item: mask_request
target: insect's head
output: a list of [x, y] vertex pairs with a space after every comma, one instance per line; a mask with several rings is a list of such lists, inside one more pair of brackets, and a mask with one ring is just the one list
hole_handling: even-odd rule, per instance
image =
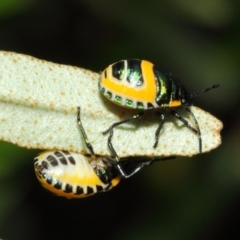
[[189, 95], [189, 93], [186, 89], [185, 87], [181, 86], [179, 89], [179, 96], [181, 100], [181, 104], [185, 106], [189, 106], [192, 105], [192, 98], [190, 93]]

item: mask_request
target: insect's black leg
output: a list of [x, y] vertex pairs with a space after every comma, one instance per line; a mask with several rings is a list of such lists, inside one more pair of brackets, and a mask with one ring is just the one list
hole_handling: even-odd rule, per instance
[[123, 166], [121, 162], [117, 163], [117, 165], [116, 166], [119, 172], [123, 178], [128, 178], [134, 175], [146, 166], [147, 166], [151, 165], [154, 161], [155, 160], [150, 160], [152, 161], [144, 162], [141, 163], [129, 173], [125, 173], [127, 172], [125, 171]]
[[[123, 178], [127, 178], [130, 177], [125, 171], [121, 163], [120, 164], [120, 159], [115, 150], [113, 146], [111, 141], [113, 134], [113, 127], [112, 129], [111, 127], [110, 132], [108, 139], [108, 146], [112, 154], [112, 156], [111, 161], [113, 165], [115, 165], [118, 170], [120, 174]], [[132, 173], [131, 176], [133, 175]]]
[[[177, 157], [171, 156], [172, 157], [155, 158], [155, 157], [148, 159], [150, 158], [145, 158], [138, 160], [133, 161], [131, 162], [132, 164], [141, 163], [137, 165], [136, 168], [133, 169], [132, 172], [131, 172], [127, 174], [126, 173], [123, 166], [124, 161], [120, 161], [117, 165], [118, 170], [123, 178], [128, 178], [132, 176], [138, 172], [145, 167], [150, 165], [157, 161], [162, 161], [167, 160], [174, 159]], [[125, 160], [128, 161], [132, 161], [130, 160]]]
[[92, 155], [94, 155], [94, 151], [92, 146], [88, 139], [88, 138], [82, 124], [80, 116], [80, 107], [77, 107], [77, 122], [78, 124], [84, 139], [86, 146], [89, 150]]
[[118, 170], [120, 174], [123, 178], [128, 178], [132, 176], [138, 172], [139, 171], [146, 166], [150, 165], [152, 163], [151, 159], [150, 161], [141, 161], [141, 163], [129, 173], [126, 173], [126, 172], [123, 165], [120, 160], [120, 159], [115, 150], [112, 144], [111, 140], [113, 133], [113, 129], [110, 129], [110, 132], [108, 140], [108, 145], [111, 151], [112, 155], [111, 161], [113, 165], [115, 165]]
[[199, 125], [194, 115], [191, 110], [187, 107], [185, 107], [186, 111], [188, 111], [192, 118], [195, 124], [196, 128], [196, 129], [191, 126], [186, 119], [181, 116], [175, 111], [168, 108], [165, 108], [170, 114], [180, 120], [184, 125], [190, 129], [195, 133], [196, 133], [199, 139], [199, 150], [200, 154], [202, 151], [202, 143], [201, 132], [199, 126]]
[[108, 129], [103, 132], [104, 135], [113, 130], [113, 128], [114, 128], [119, 125], [129, 122], [133, 121], [137, 119], [138, 119], [143, 116], [144, 112], [142, 111], [132, 117], [125, 119], [121, 121], [115, 123], [111, 125]]
[[141, 117], [144, 113], [143, 111], [139, 113], [130, 118], [125, 119], [119, 122], [117, 122], [111, 125], [107, 130], [102, 133], [104, 134], [108, 134], [106, 133], [110, 132], [108, 139], [108, 145], [112, 154], [114, 158], [117, 158], [118, 157], [114, 148], [112, 144], [113, 128], [124, 123], [132, 121]]
[[195, 124], [196, 128], [197, 129], [195, 129], [199, 139], [199, 151], [201, 154], [202, 150], [202, 142], [201, 133], [198, 122], [193, 113], [190, 109], [191, 108], [185, 107], [186, 111], [189, 112], [189, 113], [191, 116]]
[[139, 113], [130, 118], [125, 119], [119, 122], [117, 122], [111, 125], [107, 130], [102, 133], [105, 134], [109, 132], [108, 142], [108, 146], [112, 154], [112, 155], [117, 162], [119, 161], [119, 158], [112, 144], [113, 128], [121, 124], [132, 121], [141, 117], [144, 113], [143, 111]]
[[157, 129], [155, 133], [155, 142], [153, 147], [156, 148], [158, 144], [160, 132], [162, 128], [165, 121], [165, 117], [164, 114], [160, 113], [157, 113], [161, 115], [160, 116], [161, 120]]
[[110, 129], [110, 133], [108, 139], [108, 146], [114, 159], [117, 161], [115, 162], [119, 162], [120, 159], [115, 150], [113, 146], [111, 141], [113, 134], [113, 129]]

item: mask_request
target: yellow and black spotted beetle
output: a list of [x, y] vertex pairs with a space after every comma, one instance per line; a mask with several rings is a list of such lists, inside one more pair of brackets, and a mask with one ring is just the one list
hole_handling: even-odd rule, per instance
[[[193, 94], [189, 94], [185, 87], [176, 79], [172, 75], [170, 72], [160, 70], [159, 68], [149, 61], [136, 59], [129, 60], [122, 60], [113, 64], [108, 66], [101, 74], [99, 84], [100, 92], [108, 99], [114, 103], [130, 109], [138, 109], [141, 111], [132, 117], [112, 124], [107, 130], [103, 132], [105, 134], [109, 132], [108, 145], [114, 156], [117, 155], [111, 141], [113, 133], [113, 128], [124, 123], [132, 121], [139, 118], [143, 115], [145, 110], [152, 109], [164, 108], [172, 115], [178, 119], [187, 127], [197, 134], [199, 141], [199, 152], [202, 153], [202, 145], [201, 132], [197, 120], [189, 107], [192, 105], [192, 99], [197, 96], [214, 88], [220, 87], [217, 85], [213, 85], [210, 87], [194, 93]], [[176, 111], [171, 109], [173, 107], [179, 107], [181, 106], [190, 114], [195, 124], [195, 128], [190, 125], [186, 119], [179, 115]], [[155, 142], [153, 147], [156, 148], [158, 143], [159, 135], [165, 120], [164, 114], [160, 113], [161, 120], [155, 134]]]
[[[69, 198], [83, 198], [100, 192], [104, 192], [110, 190], [120, 182], [121, 177], [128, 178], [132, 176], [144, 167], [150, 165], [155, 161], [171, 159], [172, 158], [153, 159], [155, 158], [141, 158], [137, 161], [132, 162], [128, 159], [119, 161], [118, 157], [114, 158], [107, 156], [100, 156], [95, 154], [92, 146], [88, 139], [82, 124], [80, 116], [80, 106], [77, 109], [77, 122], [86, 145], [87, 149], [89, 150], [90, 154], [85, 155], [77, 153], [65, 151], [46, 151], [40, 154], [34, 160], [34, 165], [36, 176], [44, 188], [57, 195]], [[131, 172], [126, 173], [125, 169], [129, 164], [133, 164], [135, 166], [131, 168]]]

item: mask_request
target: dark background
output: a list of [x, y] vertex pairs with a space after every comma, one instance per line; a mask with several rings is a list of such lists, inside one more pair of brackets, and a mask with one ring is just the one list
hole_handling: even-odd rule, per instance
[[33, 159], [39, 151], [23, 149], [8, 143], [0, 143], [0, 238], [7, 239], [158, 239], [206, 240], [211, 239], [240, 239], [240, 152], [239, 148], [240, 138], [239, 90], [240, 62], [240, 1], [227, 0], [191, 1], [169, 1], [105, 0], [69, 1], [50, 0], [46, 1], [34, 0], [0, 0], [0, 50], [13, 51], [30, 55], [53, 62], [74, 65], [95, 71], [101, 71], [109, 64], [122, 59], [137, 58], [150, 60], [163, 68], [169, 69], [182, 81], [189, 91], [193, 92], [217, 83], [222, 86], [194, 100], [194, 104], [208, 111], [224, 122], [224, 128], [222, 132], [223, 144], [217, 149], [209, 153], [196, 156], [192, 158], [180, 158], [155, 164], [128, 180], [122, 181], [120, 185], [110, 192], [79, 200], [68, 200], [56, 197], [44, 191], [36, 179], [33, 169]]

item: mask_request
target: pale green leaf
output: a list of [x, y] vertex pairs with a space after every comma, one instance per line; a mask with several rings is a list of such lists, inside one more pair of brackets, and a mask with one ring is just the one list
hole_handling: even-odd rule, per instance
[[[107, 143], [108, 136], [101, 134], [113, 123], [137, 113], [115, 105], [99, 94], [98, 86], [99, 74], [88, 70], [76, 67], [57, 64], [16, 53], [0, 51], [0, 140], [11, 142], [20, 146], [29, 148], [66, 150], [74, 152], [86, 153], [86, 148], [77, 124], [77, 106], [81, 106], [81, 114], [83, 125], [96, 153], [102, 155], [110, 155]], [[198, 137], [190, 130], [177, 120], [170, 117], [164, 126], [160, 136], [158, 147], [154, 150], [155, 133], [159, 120], [155, 115], [153, 110], [140, 119], [117, 127], [114, 131], [113, 144], [120, 157], [131, 156], [163, 156], [176, 155], [191, 156], [199, 153]], [[202, 133], [203, 147], [203, 152], [207, 152], [219, 146], [221, 142], [220, 132], [222, 128], [222, 123], [210, 114], [196, 107], [191, 107], [198, 121]], [[184, 114], [190, 123], [194, 126], [190, 118]]]

